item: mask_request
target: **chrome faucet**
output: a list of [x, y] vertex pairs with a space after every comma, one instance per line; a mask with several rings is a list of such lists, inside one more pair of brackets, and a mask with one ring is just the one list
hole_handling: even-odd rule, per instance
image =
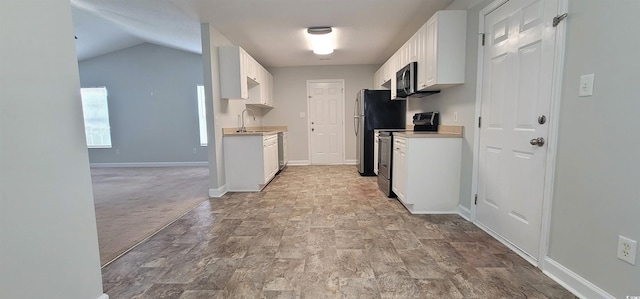
[[244, 119], [244, 112], [247, 111], [253, 116], [253, 120], [255, 121], [255, 115], [253, 110], [249, 108], [246, 108], [242, 111], [241, 116], [242, 122], [242, 126], [239, 132], [246, 132], [245, 122]]

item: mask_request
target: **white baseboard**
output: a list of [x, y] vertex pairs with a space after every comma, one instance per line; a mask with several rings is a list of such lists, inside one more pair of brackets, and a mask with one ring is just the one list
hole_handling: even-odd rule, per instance
[[466, 220], [469, 221], [471, 221], [471, 211], [467, 208], [461, 205], [458, 205], [458, 214]]
[[418, 215], [441, 215], [452, 214], [454, 215], [459, 214], [458, 211], [431, 211], [433, 210], [425, 211], [413, 211], [408, 209], [411, 214]]
[[544, 275], [545, 274], [579, 298], [609, 298], [614, 299], [615, 297], [609, 294], [595, 285], [549, 257], [545, 257], [543, 271]]
[[109, 296], [108, 295], [103, 293], [100, 297], [96, 298], [99, 299], [109, 299]]
[[310, 161], [308, 160], [289, 160], [288, 163], [289, 166], [303, 166], [310, 165]]
[[224, 185], [220, 188], [216, 189], [210, 188], [209, 191], [209, 197], [212, 198], [219, 198], [226, 194], [228, 192], [227, 185]]
[[95, 168], [104, 168], [127, 167], [183, 167], [204, 166], [208, 166], [208, 162], [204, 161], [205, 162], [143, 162], [121, 163], [90, 163], [90, 167]]
[[345, 165], [356, 165], [356, 162], [358, 161], [354, 160], [345, 160]]

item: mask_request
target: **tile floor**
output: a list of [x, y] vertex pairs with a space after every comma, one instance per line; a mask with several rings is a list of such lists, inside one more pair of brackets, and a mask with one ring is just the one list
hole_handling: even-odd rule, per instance
[[471, 223], [456, 215], [411, 215], [394, 199], [387, 199], [377, 188], [374, 177], [359, 177], [354, 166], [309, 166], [287, 168], [260, 193], [229, 193], [222, 198], [206, 201], [149, 240], [103, 269], [104, 291], [112, 298], [287, 298], [575, 298], [573, 295]]

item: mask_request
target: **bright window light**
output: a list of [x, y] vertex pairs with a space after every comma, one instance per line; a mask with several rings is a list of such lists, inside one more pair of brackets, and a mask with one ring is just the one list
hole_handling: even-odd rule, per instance
[[95, 88], [81, 88], [81, 96], [87, 146], [90, 148], [111, 148], [112, 146], [110, 132], [109, 114], [108, 110], [107, 91], [106, 87], [99, 87]]
[[207, 146], [208, 142], [207, 136], [206, 117], [205, 93], [204, 85], [198, 85], [197, 88], [198, 105], [199, 127], [200, 140], [201, 146]]

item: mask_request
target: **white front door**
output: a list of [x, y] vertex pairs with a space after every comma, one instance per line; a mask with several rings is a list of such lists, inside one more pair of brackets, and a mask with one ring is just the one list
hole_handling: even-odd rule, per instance
[[308, 83], [309, 130], [310, 142], [310, 154], [311, 164], [343, 164], [343, 150], [344, 118], [343, 105], [344, 107], [343, 81], [315, 81]]
[[476, 209], [476, 222], [513, 245], [534, 260], [538, 260], [540, 245], [543, 199], [547, 153], [547, 144], [536, 143], [538, 138], [548, 139], [552, 81], [555, 45], [555, 29], [550, 22], [557, 13], [558, 0], [510, 0], [485, 16], [485, 40], [482, 75], [480, 140], [478, 174], [478, 197]]

